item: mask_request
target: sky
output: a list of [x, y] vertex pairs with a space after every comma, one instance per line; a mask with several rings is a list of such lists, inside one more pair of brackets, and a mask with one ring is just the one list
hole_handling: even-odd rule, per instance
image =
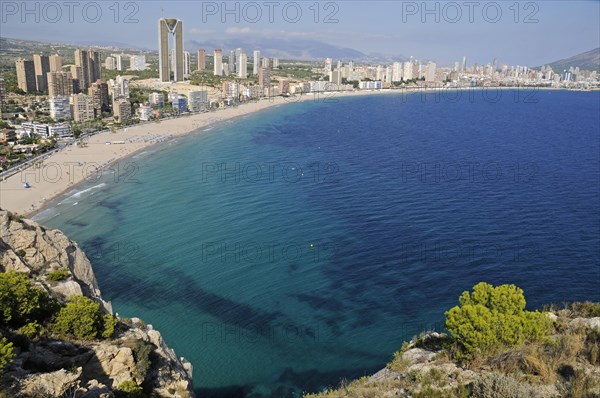
[[177, 18], [183, 21], [185, 41], [196, 40], [250, 38], [266, 40], [274, 38], [291, 40], [310, 39], [357, 50], [367, 54], [400, 55], [435, 61], [442, 65], [452, 65], [466, 55], [469, 63], [490, 63], [496, 57], [501, 64], [537, 66], [600, 47], [600, 0], [519, 1], [332, 1], [162, 1], [30, 1], [26, 2], [0, 0], [0, 37], [67, 42], [114, 42], [157, 50], [157, 20], [163, 16]]

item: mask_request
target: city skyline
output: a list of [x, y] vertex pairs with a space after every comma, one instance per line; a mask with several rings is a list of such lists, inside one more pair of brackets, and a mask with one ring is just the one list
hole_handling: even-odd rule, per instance
[[[369, 2], [369, 8], [363, 2], [318, 3], [318, 10], [303, 2], [295, 14], [291, 3], [282, 2], [272, 12], [272, 23], [268, 17], [270, 9], [263, 9], [260, 20], [256, 20], [247, 2], [234, 3], [231, 9], [212, 9], [206, 5], [219, 3], [172, 2], [166, 6], [158, 2], [139, 4], [136, 10], [129, 10], [135, 23], [113, 22], [114, 28], [106, 29], [106, 23], [89, 23], [75, 13], [69, 30], [61, 29], [59, 24], [48, 22], [42, 6], [39, 10], [39, 22], [34, 22], [34, 16], [20, 15], [23, 10], [4, 10], [3, 20], [8, 36], [34, 40], [38, 39], [68, 42], [88, 42], [101, 37], [104, 43], [113, 42], [157, 51], [155, 21], [166, 15], [186, 20], [184, 48], [193, 42], [204, 44], [214, 42], [216, 48], [252, 47], [265, 51], [262, 47], [298, 44], [325, 44], [356, 50], [368, 55], [383, 55], [391, 57], [411, 57], [435, 61], [439, 65], [451, 65], [466, 53], [472, 62], [486, 63], [496, 57], [504, 63], [537, 66], [597, 48], [600, 29], [598, 22], [600, 3], [589, 1], [570, 1], [568, 8], [561, 2], [536, 3], [532, 2], [509, 3], [473, 2], [479, 5], [467, 7], [462, 3], [446, 2], [431, 2], [425, 9], [417, 2], [378, 2]], [[102, 14], [103, 19], [113, 18], [112, 11], [105, 7]], [[121, 10], [118, 18], [125, 19], [126, 10]], [[294, 22], [294, 15], [299, 15], [298, 21]]]

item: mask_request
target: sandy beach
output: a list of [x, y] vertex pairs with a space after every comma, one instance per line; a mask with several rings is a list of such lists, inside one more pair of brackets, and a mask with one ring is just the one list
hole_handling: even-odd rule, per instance
[[[48, 202], [87, 179], [96, 178], [97, 174], [115, 162], [132, 155], [152, 145], [158, 145], [172, 139], [209, 126], [276, 106], [304, 101], [315, 101], [334, 100], [338, 97], [390, 94], [395, 91], [377, 91], [342, 92], [311, 95], [289, 98], [277, 97], [243, 104], [236, 107], [226, 108], [211, 112], [147, 123], [126, 128], [113, 132], [108, 130], [84, 139], [85, 145], [72, 144], [29, 167], [22, 166], [20, 171], [8, 177], [2, 177], [0, 184], [0, 208], [22, 215], [30, 216], [42, 210]], [[31, 188], [24, 188], [24, 182], [28, 182]]]

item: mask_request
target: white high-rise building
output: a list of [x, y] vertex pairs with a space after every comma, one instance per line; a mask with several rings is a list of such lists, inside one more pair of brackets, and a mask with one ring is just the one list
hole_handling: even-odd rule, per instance
[[425, 80], [429, 82], [432, 82], [436, 80], [436, 64], [433, 62], [428, 62], [425, 72]]
[[64, 96], [56, 96], [48, 99], [49, 103], [50, 116], [53, 120], [57, 121], [61, 119], [68, 120], [72, 118], [71, 114], [70, 103], [69, 98]]
[[392, 83], [393, 71], [393, 70], [392, 66], [387, 66], [385, 72], [385, 82], [388, 83]]
[[236, 60], [235, 68], [235, 72], [239, 72], [238, 65], [239, 67], [239, 58], [243, 52], [244, 51], [240, 48], [237, 48], [235, 51], [235, 62]]
[[108, 56], [105, 60], [105, 68], [108, 70], [115, 70], [116, 68], [116, 60], [114, 57]]
[[113, 101], [117, 99], [118, 98], [128, 98], [130, 97], [129, 88], [129, 80], [121, 76], [117, 76], [114, 83], [113, 88]]
[[277, 69], [279, 67], [279, 63], [280, 63], [278, 58], [273, 58], [273, 69]]
[[237, 61], [238, 59], [237, 71], [239, 79], [240, 78], [246, 79], [247, 77], [247, 56], [245, 53], [241, 52], [238, 56]]
[[232, 74], [236, 72], [235, 68], [236, 64], [236, 60], [234, 51], [232, 50], [230, 50], [228, 60], [228, 74]]
[[393, 82], [397, 82], [402, 80], [403, 72], [402, 67], [402, 63], [400, 62], [394, 62], [392, 66], [392, 76], [391, 81]]
[[190, 58], [190, 53], [187, 51], [185, 51], [184, 54], [184, 76], [189, 76], [190, 74], [191, 69]]
[[124, 70], [123, 69], [122, 61], [123, 57], [123, 54], [117, 54], [116, 56], [115, 54], [116, 65], [116, 69], [120, 71]]
[[130, 70], [135, 71], [141, 71], [146, 69], [146, 56], [142, 54], [138, 55], [132, 55], [130, 58]]
[[209, 105], [208, 96], [208, 91], [202, 90], [197, 91], [190, 91], [188, 95], [188, 109], [193, 112], [201, 111], [207, 109]]
[[413, 63], [412, 61], [408, 61], [404, 63], [403, 74], [404, 81], [405, 80], [411, 80], [413, 75]]
[[213, 72], [215, 76], [222, 76], [223, 74], [222, 49], [215, 49], [214, 52], [213, 58], [214, 66], [214, 70]]
[[383, 66], [382, 65], [378, 65], [376, 68], [376, 80], [384, 80], [385, 76], [385, 70]]
[[256, 76], [258, 75], [260, 67], [260, 62], [261, 57], [260, 54], [261, 54], [259, 50], [255, 50], [253, 53], [253, 75]]
[[324, 75], [329, 76], [332, 70], [332, 59], [330, 58], [326, 58], [324, 64], [323, 73]]

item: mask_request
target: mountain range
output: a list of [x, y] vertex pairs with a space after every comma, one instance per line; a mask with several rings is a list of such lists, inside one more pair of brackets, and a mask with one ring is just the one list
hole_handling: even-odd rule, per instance
[[[203, 41], [191, 40], [186, 41], [184, 45], [186, 50], [194, 53], [201, 48], [206, 49], [208, 55], [212, 55], [213, 48], [221, 48], [226, 56], [231, 49], [242, 48], [251, 58], [253, 50], [260, 50], [263, 57], [312, 61], [321, 61], [325, 58], [339, 59], [347, 62], [351, 60], [359, 63], [382, 64], [387, 64], [397, 61], [404, 61], [408, 58], [400, 54], [393, 55], [383, 54], [367, 54], [351, 48], [337, 46], [316, 40], [304, 39], [266, 38], [253, 38], [249, 37], [233, 39], [208, 39]], [[69, 59], [72, 53], [72, 48], [94, 46], [102, 51], [116, 52], [122, 50], [127, 52], [140, 51], [156, 55], [156, 50], [124, 43], [101, 41], [80, 41], [68, 43], [52, 43], [41, 40], [37, 41], [12, 38], [0, 38], [0, 47], [3, 57], [1, 64], [14, 65], [14, 60], [19, 57], [35, 53], [54, 53], [58, 52]], [[595, 70], [600, 72], [600, 47], [596, 49], [567, 58], [544, 64], [552, 67], [557, 72], [574, 67], [586, 70]], [[538, 70], [541, 66], [533, 68]]]
[[552, 62], [546, 65], [551, 67], [556, 72], [562, 72], [563, 70], [567, 70], [571, 67], [578, 67], [584, 70], [591, 70], [600, 71], [600, 48], [596, 48], [596, 49], [586, 52], [567, 58]]
[[393, 56], [388, 56], [380, 54], [366, 54], [362, 52], [351, 48], [341, 47], [316, 40], [304, 39], [268, 38], [238, 38], [234, 39], [210, 39], [203, 41], [190, 40], [185, 42], [185, 47], [187, 51], [194, 52], [201, 48], [207, 49], [207, 53], [211, 53], [214, 48], [222, 48], [225, 53], [231, 49], [242, 48], [250, 57], [253, 50], [260, 50], [262, 57], [286, 59], [311, 60], [321, 60], [325, 58], [340, 59], [346, 62], [352, 60], [358, 62], [385, 62], [402, 61], [407, 58], [401, 55]]

